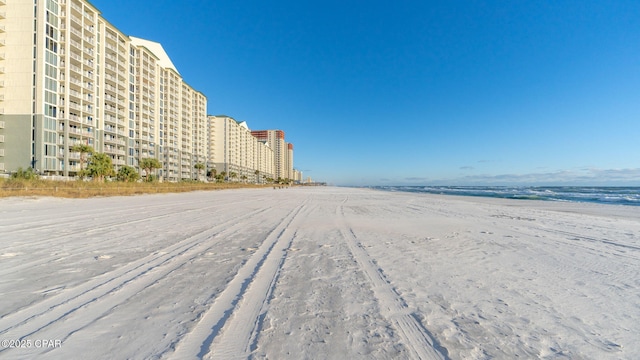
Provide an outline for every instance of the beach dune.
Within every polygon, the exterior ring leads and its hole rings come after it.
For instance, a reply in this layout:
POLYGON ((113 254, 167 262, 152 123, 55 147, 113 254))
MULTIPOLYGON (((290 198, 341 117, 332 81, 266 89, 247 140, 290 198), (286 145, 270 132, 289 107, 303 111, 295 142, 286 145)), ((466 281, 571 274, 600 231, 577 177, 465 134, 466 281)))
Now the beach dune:
POLYGON ((637 359, 640 355, 640 215, 639 207, 445 196, 333 187, 254 189, 86 199, 27 198, 0 198, 0 359, 20 359, 37 357, 109 359, 122 358, 200 359, 266 358, 381 359, 472 359, 505 358, 637 359))

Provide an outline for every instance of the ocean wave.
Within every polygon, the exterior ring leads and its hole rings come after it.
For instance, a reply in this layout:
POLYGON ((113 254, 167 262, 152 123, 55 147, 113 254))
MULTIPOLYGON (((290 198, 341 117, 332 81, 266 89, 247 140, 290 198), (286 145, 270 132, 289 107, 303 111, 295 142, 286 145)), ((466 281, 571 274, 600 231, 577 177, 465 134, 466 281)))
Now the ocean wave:
POLYGON ((578 187, 574 186, 560 187, 556 186, 550 187, 511 187, 489 186, 377 186, 372 188, 388 191, 395 191, 438 194, 489 197, 528 200, 565 201, 640 206, 640 187, 578 187))

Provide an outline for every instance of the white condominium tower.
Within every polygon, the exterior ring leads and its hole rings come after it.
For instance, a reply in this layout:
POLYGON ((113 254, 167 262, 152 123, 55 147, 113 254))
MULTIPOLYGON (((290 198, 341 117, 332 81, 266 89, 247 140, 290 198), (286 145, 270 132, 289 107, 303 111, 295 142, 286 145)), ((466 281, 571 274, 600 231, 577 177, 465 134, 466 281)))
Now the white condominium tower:
POLYGON ((287 143, 285 141, 285 133, 281 130, 257 130, 251 132, 259 141, 264 142, 274 151, 275 173, 275 179, 293 179, 293 144, 287 143))
POLYGON ((115 167, 126 165, 137 167, 140 160, 148 157, 160 159, 163 167, 159 174, 168 181, 197 178, 196 163, 205 163, 208 144, 206 106, 206 96, 187 85, 159 43, 127 36, 101 16, 99 10, 86 0, 0 0, 0 173, 30 167, 43 174, 73 176, 79 169, 80 154, 69 150, 74 144, 86 144, 110 156, 115 167))
POLYGON ((262 182, 268 178, 274 178, 275 173, 274 162, 274 153, 268 145, 260 141, 253 135, 246 122, 236 120, 226 115, 208 116, 209 124, 209 137, 208 170, 220 174, 225 173, 225 177, 232 181, 262 182))
POLYGON ((131 37, 133 62, 136 75, 134 92, 136 116, 133 153, 135 159, 154 157, 162 160, 163 167, 159 175, 170 181, 177 181, 181 179, 197 179, 197 172, 194 167, 197 163, 206 164, 207 138, 206 96, 194 90, 183 81, 178 71, 160 44, 152 41, 131 37))

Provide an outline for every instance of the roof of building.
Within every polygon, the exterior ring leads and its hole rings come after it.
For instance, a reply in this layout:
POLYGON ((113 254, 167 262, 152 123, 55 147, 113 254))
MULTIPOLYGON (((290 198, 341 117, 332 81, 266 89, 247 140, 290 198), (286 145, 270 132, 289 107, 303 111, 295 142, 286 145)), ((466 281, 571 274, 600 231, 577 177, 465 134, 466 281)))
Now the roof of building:
POLYGON ((246 121, 237 121, 236 119, 236 121, 238 124, 240 126, 248 130, 249 130, 248 123, 247 125, 246 121))
POLYGON ((134 45, 139 46, 143 46, 150 50, 155 56, 159 59, 158 62, 162 67, 167 68, 174 70, 178 74, 180 74, 165 51, 161 44, 156 42, 130 36, 131 41, 134 45))

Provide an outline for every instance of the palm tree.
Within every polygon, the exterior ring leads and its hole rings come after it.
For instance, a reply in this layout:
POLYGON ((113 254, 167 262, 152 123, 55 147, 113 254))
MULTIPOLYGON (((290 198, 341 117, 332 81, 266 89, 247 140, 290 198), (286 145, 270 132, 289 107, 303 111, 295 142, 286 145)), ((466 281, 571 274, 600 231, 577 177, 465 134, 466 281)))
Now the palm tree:
POLYGON ((227 173, 226 171, 223 171, 218 175, 221 176, 223 182, 225 181, 227 173))
POLYGON ((132 167, 127 165, 123 165, 125 166, 120 167, 117 172, 117 179, 118 181, 129 182, 134 182, 138 180, 139 179, 139 175, 135 168, 132 167))
POLYGON ((70 150, 73 152, 79 152, 80 154, 80 170, 78 173, 79 176, 82 177, 84 176, 84 164, 86 161, 86 154, 92 154, 94 153, 94 149, 90 146, 86 144, 79 143, 71 147, 70 150))
POLYGON ((102 153, 93 153, 89 161, 87 168, 87 173, 93 177, 95 181, 99 181, 103 183, 105 176, 110 176, 114 174, 113 166, 111 157, 106 154, 102 153))
POLYGON ((205 169, 205 165, 202 163, 196 163, 194 166, 194 167, 198 172, 198 180, 200 180, 200 175, 201 171, 205 169))
POLYGON ((259 170, 255 170, 254 172, 256 181, 256 183, 260 183, 260 179, 259 175, 260 171, 259 170))
POLYGON ((216 169, 212 169, 207 172, 207 177, 208 177, 212 179, 217 179, 217 171, 216 169))
POLYGON ((243 183, 246 183, 247 177, 246 175, 242 175, 241 178, 243 181, 243 183))
POLYGON ((145 170, 146 174, 146 180, 148 181, 152 181, 153 177, 152 173, 154 169, 158 169, 162 167, 162 166, 158 159, 154 158, 144 158, 140 161, 139 165, 141 169, 145 170))
POLYGON ((229 175, 229 177, 233 179, 237 178, 238 174, 235 172, 230 172, 229 175))

